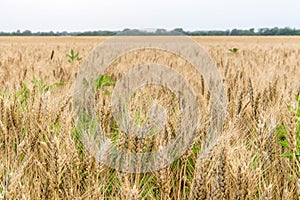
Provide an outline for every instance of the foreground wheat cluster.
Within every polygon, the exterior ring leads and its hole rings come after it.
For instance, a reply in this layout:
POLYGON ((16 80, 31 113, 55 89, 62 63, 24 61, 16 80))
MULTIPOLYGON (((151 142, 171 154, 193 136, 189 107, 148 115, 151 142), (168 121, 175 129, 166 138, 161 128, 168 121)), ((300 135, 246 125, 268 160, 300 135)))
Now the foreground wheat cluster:
MULTIPOLYGON (((107 38, 17 38, 1 37, 0 43, 0 199, 242 199, 299 199, 300 189, 300 171, 299 157, 300 147, 300 100, 295 99, 300 92, 300 40, 296 37, 265 38, 261 37, 205 37, 193 38, 202 45, 215 62, 223 78, 228 102, 224 127, 219 139, 211 150, 205 154, 201 154, 203 142, 208 133, 210 118, 209 104, 210 94, 202 77, 197 80, 190 80, 199 83, 198 91, 201 102, 201 117, 203 124, 197 132, 197 136, 189 151, 170 166, 156 172, 136 174, 127 174, 109 168, 97 162, 86 149, 80 139, 72 112, 72 86, 76 78, 78 69, 83 61, 79 59, 69 63, 66 55, 73 48, 84 59, 98 43, 107 38), (228 50, 236 47, 237 53, 228 50)), ((132 110, 142 109, 148 106, 148 95, 152 92, 152 97, 175 112, 180 109, 169 91, 158 87, 153 87, 146 90, 138 91, 131 107, 132 110)), ((113 133, 113 123, 104 91, 99 90, 95 96, 99 103, 96 109, 101 121, 102 128, 108 133, 113 133)), ((175 135, 177 119, 171 112, 164 135, 160 135, 153 140, 153 148, 158 148, 175 135)), ((119 145, 135 152, 143 152, 142 142, 132 138, 127 138, 120 132, 118 138, 119 145)), ((138 116, 142 120, 144 116, 141 112, 138 116)), ((116 134, 107 134, 112 138, 116 134)))

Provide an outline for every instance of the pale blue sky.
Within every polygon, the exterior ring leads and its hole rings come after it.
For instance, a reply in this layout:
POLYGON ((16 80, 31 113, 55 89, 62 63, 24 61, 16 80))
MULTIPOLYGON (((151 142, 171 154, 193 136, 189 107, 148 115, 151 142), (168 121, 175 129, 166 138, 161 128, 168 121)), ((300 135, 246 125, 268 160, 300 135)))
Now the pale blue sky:
POLYGON ((104 0, 16 0, 0 0, 0 31, 16 31, 17 29, 24 30, 28 29, 34 31, 61 31, 65 30, 70 31, 103 30, 121 30, 125 28, 163 28, 170 29, 181 27, 187 30, 202 30, 242 28, 251 28, 276 27, 274 26, 283 27, 288 26, 292 28, 300 28, 300 0, 286 0, 282 1, 270 0, 182 0, 104 0))

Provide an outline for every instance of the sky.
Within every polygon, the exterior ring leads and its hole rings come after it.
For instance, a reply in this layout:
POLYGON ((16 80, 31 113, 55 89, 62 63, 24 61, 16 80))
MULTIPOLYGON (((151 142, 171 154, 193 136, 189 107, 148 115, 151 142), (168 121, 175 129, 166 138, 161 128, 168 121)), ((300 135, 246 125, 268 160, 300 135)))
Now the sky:
POLYGON ((176 28, 181 28, 192 31, 197 30, 224 30, 236 28, 245 29, 251 28, 278 27, 283 27, 300 28, 300 0, 84 0, 0 0, 0 31, 30 30, 35 32, 38 31, 78 31, 101 30, 122 30, 125 28, 136 28, 140 29, 155 28, 164 28, 170 30, 176 28))

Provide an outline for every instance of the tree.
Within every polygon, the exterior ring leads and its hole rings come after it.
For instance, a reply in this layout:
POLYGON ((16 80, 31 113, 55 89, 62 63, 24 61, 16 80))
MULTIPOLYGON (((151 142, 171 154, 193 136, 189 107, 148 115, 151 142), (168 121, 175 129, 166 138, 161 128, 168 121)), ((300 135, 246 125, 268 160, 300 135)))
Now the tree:
POLYGON ((31 36, 32 34, 30 30, 26 30, 22 32, 22 36, 31 36))

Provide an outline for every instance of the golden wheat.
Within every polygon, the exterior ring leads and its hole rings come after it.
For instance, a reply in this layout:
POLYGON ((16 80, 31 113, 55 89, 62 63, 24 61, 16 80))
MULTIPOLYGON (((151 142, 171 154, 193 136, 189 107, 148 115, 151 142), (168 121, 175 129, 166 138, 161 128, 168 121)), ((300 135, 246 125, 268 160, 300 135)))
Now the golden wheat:
MULTIPOLYGON (((116 81, 131 68, 125 67, 123 61, 145 63, 151 59, 154 53, 161 62, 168 66, 172 66, 186 77, 190 84, 195 87, 199 99, 202 126, 198 130, 194 141, 186 154, 171 165, 159 171, 140 174, 128 174, 117 171, 99 163, 84 147, 76 130, 70 97, 73 91, 72 86, 77 76, 77 71, 83 61, 68 63, 66 55, 71 49, 76 49, 84 59, 98 43, 107 38, 101 37, 33 37, 0 37, 0 199, 7 199, 299 199, 300 184, 299 173, 300 168, 296 133, 299 119, 296 111, 287 109, 286 105, 296 106, 295 95, 300 93, 300 41, 298 37, 194 37, 193 39, 201 44, 215 62, 223 78, 228 100, 227 116, 220 138, 204 157, 200 156, 205 138, 209 133, 210 112, 208 108, 211 95, 202 75, 197 75, 193 69, 179 57, 169 55, 164 51, 141 50, 142 61, 129 53, 125 59, 121 57, 114 62, 106 73, 116 81), (54 87, 51 91, 34 82, 34 77, 45 85, 63 82, 63 86, 54 87), (227 50, 235 47, 240 51, 235 54, 227 50), (280 137, 280 131, 285 131, 285 135, 280 137)), ((149 150, 158 150, 177 136, 179 118, 176 114, 179 109, 179 103, 172 101, 173 97, 170 91, 155 86, 151 86, 138 91, 130 106, 131 114, 141 110, 139 122, 145 121, 146 112, 154 101, 168 108, 168 117, 166 125, 159 135, 148 139, 134 138, 120 131, 117 143, 120 148, 139 153, 149 150)), ((95 95, 97 115, 100 119, 102 128, 109 136, 113 136, 116 126, 112 116, 108 97, 98 91, 95 95)), ((113 87, 107 89, 112 92, 113 87)))

